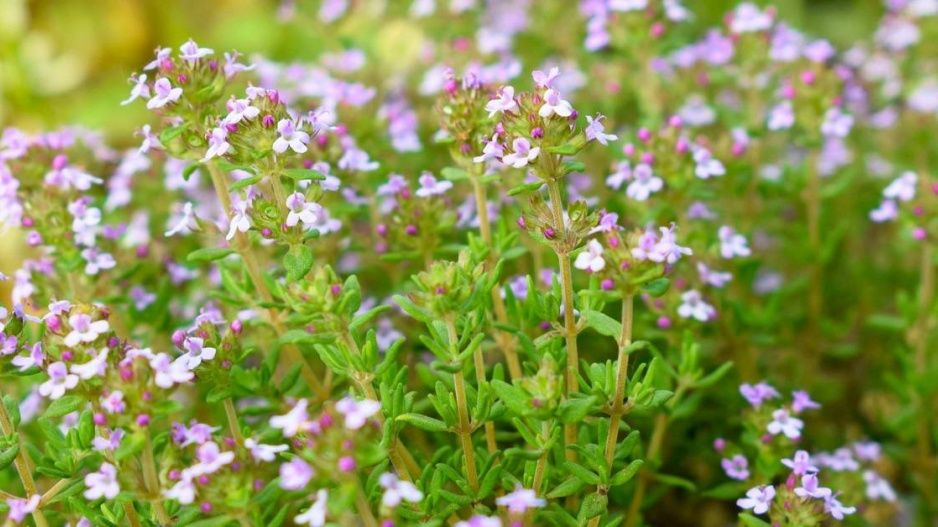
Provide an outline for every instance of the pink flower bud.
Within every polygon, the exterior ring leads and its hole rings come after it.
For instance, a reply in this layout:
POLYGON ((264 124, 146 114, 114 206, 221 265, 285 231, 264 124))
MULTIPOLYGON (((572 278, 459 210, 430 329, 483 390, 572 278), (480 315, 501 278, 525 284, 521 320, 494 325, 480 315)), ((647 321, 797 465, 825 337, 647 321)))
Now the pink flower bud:
POLYGON ((715 451, 720 452, 721 452, 725 449, 726 445, 726 443, 725 439, 721 438, 716 438, 713 443, 713 447, 715 451))
POLYGON ((816 75, 811 70, 802 72, 800 77, 802 82, 807 85, 813 85, 816 79, 816 75))
POLYGON ((262 119, 262 124, 265 128, 269 128, 273 126, 276 122, 276 120, 274 116, 267 114, 269 115, 265 115, 262 119))
POLYGON ((535 127, 532 131, 531 136, 532 134, 532 138, 539 139, 543 137, 544 133, 543 128, 539 127, 535 127))
POLYGON ((232 332, 236 334, 241 334, 243 330, 243 324, 240 320, 236 319, 236 320, 232 321, 229 326, 232 332))
POLYGON ((913 230, 913 238, 919 241, 924 241, 927 237, 927 232, 925 228, 919 227, 913 230))
POLYGON ((643 142, 647 142, 651 140, 652 135, 650 131, 646 128, 643 127, 638 130, 637 135, 639 139, 643 142))
POLYGON ((61 328, 61 322, 58 316, 50 316, 45 322, 48 329, 53 332, 58 332, 61 328))
POLYGON ((136 420, 136 424, 139 426, 144 427, 149 425, 150 421, 150 417, 146 414, 141 414, 137 416, 136 420))
POLYGON ((642 156, 641 157, 641 162, 649 164, 653 164, 655 160, 655 157, 653 153, 649 152, 643 152, 642 156))
POLYGON ((683 124, 681 117, 677 115, 676 115, 669 117, 669 125, 674 128, 681 128, 683 124))
POLYGON ((608 291, 613 289, 615 284, 615 282, 611 279, 607 278, 601 282, 601 286, 603 290, 608 291))
POLYGON ((211 504, 207 502, 203 502, 200 506, 200 510, 204 513, 208 513, 211 512, 212 508, 211 504))
POLYGON ((172 335, 171 339, 174 345, 178 348, 182 348, 185 340, 185 333, 181 330, 176 330, 172 335))
POLYGON ((417 226, 413 225, 408 225, 406 228, 406 233, 410 236, 415 236, 419 233, 417 226))
POLYGON ((667 329, 671 327, 672 323, 669 317, 664 316, 660 316, 657 320, 657 326, 661 329, 667 329))
POLYGON ((384 237, 387 235, 388 229, 387 225, 382 223, 376 226, 376 231, 379 236, 384 237))
POLYGON ((651 35, 656 38, 661 37, 665 31, 665 26, 659 22, 652 25, 651 30, 651 35))
POLYGON ((104 426, 106 423, 106 418, 104 414, 100 413, 95 413, 93 417, 93 421, 96 426, 104 426))
POLYGON ((341 471, 346 472, 351 472, 356 468, 356 464, 355 460, 351 457, 341 457, 338 462, 338 467, 341 471))
POLYGON ((65 350, 61 355, 62 360, 68 362, 66 361, 71 361, 74 357, 74 353, 70 350, 65 350))

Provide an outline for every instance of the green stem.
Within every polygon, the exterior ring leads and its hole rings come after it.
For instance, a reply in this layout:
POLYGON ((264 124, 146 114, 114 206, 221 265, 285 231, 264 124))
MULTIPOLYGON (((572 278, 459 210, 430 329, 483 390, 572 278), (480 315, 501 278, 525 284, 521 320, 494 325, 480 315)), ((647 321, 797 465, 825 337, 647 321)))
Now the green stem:
POLYGON ((172 520, 163 506, 156 466, 153 454, 152 441, 148 427, 145 431, 145 445, 142 454, 143 458, 142 463, 145 483, 149 494, 151 504, 155 511, 160 525, 165 526, 170 525, 172 520))
MULTIPOLYGON (((32 463, 27 452, 22 448, 22 443, 18 438, 19 448, 19 452, 14 460, 14 464, 24 488, 26 495, 26 499, 30 498, 38 493, 36 484, 31 472, 30 467, 32 463)), ((0 393, 0 430, 2 430, 4 436, 10 436, 16 432, 14 425, 3 401, 2 393, 0 393)), ((42 511, 38 507, 32 513, 32 515, 37 527, 48 527, 48 523, 42 511)))
POLYGON ((810 284, 808 304, 809 310, 809 327, 814 338, 810 340, 818 343, 820 336, 820 323, 823 310, 823 303, 822 252, 820 227, 821 209, 821 179, 816 167, 818 161, 819 153, 815 149, 809 157, 807 163, 808 178, 806 192, 806 210, 808 226, 808 239, 812 258, 810 284))
MULTIPOLYGON (((250 247, 250 241, 244 233, 236 232, 233 246, 241 257, 247 271, 262 302, 267 303, 273 302, 273 298, 264 280, 256 257, 250 247)), ((324 400, 328 398, 328 394, 323 392, 321 383, 299 350, 293 345, 283 346, 289 362, 302 364, 301 374, 305 381, 318 396, 324 400)), ((217 195, 223 209, 227 214, 231 214, 231 204, 226 177, 214 162, 208 162, 207 166, 217 195)), ((286 332, 286 328, 280 319, 279 313, 274 308, 268 308, 263 310, 278 336, 282 335, 286 332)))
POLYGON ((244 442, 244 439, 241 432, 237 414, 232 398, 229 397, 224 400, 224 405, 231 435, 237 446, 242 446, 244 442))
MULTIPOLYGON (((553 228, 562 243, 553 245, 558 259, 561 275, 562 300, 564 309, 564 334, 566 342, 567 355, 566 360, 566 392, 567 396, 574 392, 578 391, 578 364, 577 333, 574 316, 574 296, 570 257, 565 248, 567 240, 565 223, 563 217, 563 204, 558 180, 552 178, 547 180, 547 184, 553 216, 553 228)), ((577 439, 577 424, 565 424, 564 429, 565 445, 575 444, 577 439)), ((570 449, 566 449, 566 459, 572 461, 576 459, 576 452, 570 449)))
MULTIPOLYGON (((536 465, 533 483, 533 489, 536 494, 540 496, 543 496, 541 489, 545 474, 549 455, 549 451, 545 450, 544 452, 538 460, 536 465)), ((546 444, 550 437, 551 425, 550 421, 545 419, 541 424, 541 442, 546 444)))
MULTIPOLYGON (((920 279, 918 297, 918 317, 915 324, 914 357, 917 372, 926 372, 929 364, 928 349, 930 311, 934 300, 935 288, 934 244, 930 239, 923 242, 920 267, 920 279)), ((936 492, 934 467, 936 463, 933 444, 931 404, 925 395, 918 393, 920 412, 917 429, 917 458, 921 461, 915 465, 924 499, 923 513, 930 520, 936 492)))
MULTIPOLYGON (((472 434, 464 375, 461 369, 454 374, 454 388, 459 420, 458 434, 466 463, 467 477, 472 488, 478 490, 479 484, 471 435, 472 434)), ((458 339, 454 321, 451 315, 446 321, 452 354, 454 358, 458 356, 458 339)))

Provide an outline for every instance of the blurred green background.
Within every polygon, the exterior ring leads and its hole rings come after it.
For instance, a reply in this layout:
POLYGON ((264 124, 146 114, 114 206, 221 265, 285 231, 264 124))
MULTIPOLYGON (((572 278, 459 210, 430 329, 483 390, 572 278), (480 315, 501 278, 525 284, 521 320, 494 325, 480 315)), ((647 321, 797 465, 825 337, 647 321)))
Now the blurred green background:
MULTIPOLYGON (((278 60, 314 59, 322 49, 335 50, 356 41, 359 26, 351 15, 328 27, 315 23, 310 15, 318 9, 319 0, 297 0, 301 16, 286 22, 279 18, 280 1, 269 0, 0 0, 0 128, 13 125, 33 132, 66 124, 78 124, 101 130, 118 147, 134 143, 133 130, 150 117, 141 103, 125 107, 118 104, 129 93, 128 76, 152 58, 154 48, 161 45, 177 46, 190 37, 220 52, 233 48, 245 54, 261 53, 278 60)), ((841 48, 871 34, 884 8, 879 0, 780 0, 757 3, 775 5, 781 18, 811 34, 822 35, 841 48)), ((417 59, 420 48, 420 26, 401 17, 396 20, 389 16, 375 35, 368 35, 371 50, 378 56, 371 66, 390 72, 417 59)), ((738 2, 731 0, 686 0, 686 4, 696 15, 693 23, 698 30, 720 23, 724 14, 738 2)), ((0 270, 9 274, 19 266, 18 236, 0 231, 0 270)), ((393 6, 392 12, 405 12, 411 0, 350 0, 354 4, 373 4, 385 1, 393 6)), ((547 2, 571 2, 575 0, 532 0, 533 11, 547 2)), ((0 299, 6 299, 11 283, 0 283, 0 299)), ((582 31, 582 24, 577 23, 570 31, 582 31)))

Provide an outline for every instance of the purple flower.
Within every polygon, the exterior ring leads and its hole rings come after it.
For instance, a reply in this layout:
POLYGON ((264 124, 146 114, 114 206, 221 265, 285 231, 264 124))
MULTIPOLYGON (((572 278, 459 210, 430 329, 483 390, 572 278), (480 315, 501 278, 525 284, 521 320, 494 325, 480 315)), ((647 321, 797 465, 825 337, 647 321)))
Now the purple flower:
POLYGON ((134 84, 129 98, 121 102, 121 105, 127 105, 129 104, 138 98, 150 98, 150 91, 149 87, 146 83, 147 78, 146 74, 142 73, 136 76, 131 75, 129 81, 134 84))
POLYGON ((585 116, 589 125, 583 130, 588 140, 595 140, 604 146, 608 145, 608 141, 614 141, 618 139, 617 135, 604 133, 605 129, 601 121, 606 117, 601 114, 597 114, 595 119, 589 116, 585 116))
POLYGON ((702 262, 697 262, 697 269, 701 281, 714 287, 721 288, 725 286, 732 278, 732 274, 728 272, 721 272, 710 269, 707 265, 702 262))
POLYGON ((287 414, 271 417, 269 422, 271 427, 281 429, 285 437, 294 437, 298 432, 307 428, 309 423, 309 416, 307 410, 307 401, 301 398, 292 409, 287 414))
POLYGON ((423 498, 423 493, 412 483, 400 480, 395 474, 387 472, 379 476, 378 482, 385 490, 382 497, 382 505, 391 508, 397 507, 403 500, 412 503, 419 503, 423 498))
POLYGON ((888 502, 895 502, 897 498, 896 493, 887 480, 886 480, 873 470, 866 470, 863 474, 863 479, 866 484, 866 496, 871 500, 881 499, 888 502))
POLYGON ((213 441, 208 441, 199 446, 197 453, 198 463, 189 469, 192 476, 196 477, 209 474, 215 473, 223 467, 233 462, 235 455, 233 451, 221 452, 219 446, 213 441))
POLYGON ((154 374, 154 381, 156 385, 164 389, 169 389, 175 384, 187 383, 195 377, 187 368, 185 359, 174 361, 167 353, 160 353, 150 358, 149 362, 154 374))
POLYGON ((514 98, 514 88, 511 86, 503 86, 498 93, 498 97, 488 102, 485 107, 485 110, 489 112, 489 118, 493 118, 496 113, 517 113, 518 106, 514 98))
POLYGON ((491 517, 487 516, 476 515, 465 521, 458 522, 454 527, 502 527, 501 519, 496 516, 491 517))
POLYGON ((750 255, 751 251, 748 246, 746 238, 742 235, 737 233, 732 227, 724 225, 718 229, 718 235, 720 242, 720 252, 722 257, 726 259, 731 259, 736 256, 745 257, 750 255))
POLYGON ((257 461, 270 462, 274 461, 277 453, 289 450, 289 446, 284 444, 276 445, 269 445, 260 443, 252 438, 246 438, 244 444, 245 448, 249 450, 253 458, 257 461))
POLYGON ((203 360, 212 360, 216 354, 216 348, 203 347, 204 341, 200 338, 190 337, 185 340, 184 345, 187 353, 180 357, 186 359, 186 366, 189 370, 193 370, 201 364, 203 360))
POLYGON ((867 461, 877 461, 881 457, 882 449, 881 445, 879 443, 872 441, 857 441, 852 446, 854 451, 859 459, 867 461))
POLYGON ((679 246, 676 240, 676 232, 677 226, 673 223, 668 227, 660 227, 659 229, 661 236, 646 257, 653 262, 664 263, 671 265, 675 264, 683 255, 693 255, 691 248, 679 246))
POLYGON ((231 144, 227 141, 228 133, 227 129, 222 127, 215 127, 210 133, 208 139, 209 147, 205 156, 199 161, 204 163, 213 158, 222 156, 231 151, 231 144))
POLYGON ((251 227, 250 217, 247 211, 248 203, 249 202, 244 201, 232 206, 232 215, 229 221, 229 229, 225 240, 230 240, 234 238, 236 232, 246 233, 251 227))
POLYGON ((498 132, 492 136, 491 140, 487 141, 484 146, 482 155, 473 158, 474 162, 481 163, 491 159, 496 159, 502 157, 504 148, 498 141, 498 132))
POLYGON ((155 94, 147 103, 147 109, 156 109, 161 108, 170 103, 174 103, 181 97, 183 90, 179 87, 174 88, 168 79, 164 78, 158 78, 155 82, 153 87, 155 94))
POLYGON ((251 105, 251 100, 247 99, 236 99, 232 96, 226 106, 230 113, 222 120, 226 124, 236 124, 244 120, 251 120, 257 117, 260 113, 260 109, 251 105))
POLYGON ((286 221, 286 225, 290 227, 296 226, 300 221, 305 225, 312 225, 318 222, 320 217, 323 213, 323 208, 318 204, 314 202, 307 202, 305 195, 299 192, 295 192, 286 198, 286 206, 289 211, 286 221))
POLYGON ((532 77, 537 87, 546 88, 550 88, 553 81, 560 75, 558 67, 552 67, 547 74, 540 70, 536 70, 532 73, 532 77))
POLYGON ((847 136, 854 123, 854 119, 852 115, 844 113, 839 107, 831 107, 825 114, 824 120, 821 126, 821 131, 824 136, 831 137, 843 138, 847 136))
POLYGON ((721 464, 724 471, 729 478, 741 481, 745 481, 749 477, 750 473, 748 469, 748 461, 744 456, 737 454, 730 458, 725 458, 721 460, 721 464))
POLYGON ((89 343, 94 342, 100 335, 106 332, 110 329, 107 320, 92 321, 91 316, 83 313, 79 313, 70 316, 68 321, 71 331, 64 339, 64 344, 69 347, 76 347, 80 342, 89 343))
POLYGON ((89 380, 95 377, 102 377, 106 371, 107 367, 107 358, 109 354, 109 348, 104 348, 94 355, 92 359, 86 363, 82 364, 73 364, 70 369, 71 373, 76 374, 81 380, 89 380))
POLYGON ((92 444, 94 450, 99 452, 114 451, 119 447, 124 435, 123 429, 118 428, 103 433, 93 439, 92 444))
MULTIPOLYGON (((19 345, 18 338, 14 335, 7 335, 4 333, 0 332, 0 356, 5 356, 15 354, 19 345)), ((5 308, 1 314, 5 315, 6 313, 5 308)))
POLYGON ((898 206, 895 200, 883 200, 878 208, 870 211, 869 216, 870 220, 877 223, 881 223, 894 220, 898 217, 898 206))
POLYGON ((817 409, 821 407, 821 405, 811 399, 809 394, 805 391, 801 390, 792 392, 793 399, 792 406, 793 413, 799 414, 808 409, 817 409))
POLYGON ((782 459, 782 463, 786 466, 792 469, 793 475, 803 476, 808 474, 817 472, 818 468, 812 464, 811 458, 808 452, 804 450, 798 450, 795 454, 792 459, 782 459))
POLYGON ((311 479, 314 473, 313 468, 300 457, 294 457, 292 460, 281 465, 279 469, 280 479, 280 486, 287 490, 300 490, 304 488, 311 479))
POLYGON ((307 144, 310 140, 310 136, 305 132, 297 128, 296 124, 290 119, 283 119, 278 122, 277 128, 280 135, 274 142, 272 147, 274 151, 280 154, 284 153, 288 148, 297 153, 303 153, 307 151, 307 144))
POLYGON ((910 171, 906 171, 901 175, 890 183, 883 191, 883 196, 890 200, 909 201, 915 198, 917 185, 918 181, 918 177, 916 173, 910 171))
POLYGON ((619 162, 616 166, 616 171, 606 178, 605 182, 608 187, 614 190, 619 190, 624 182, 632 179, 633 175, 631 164, 628 160, 619 162))
MULTIPOLYGON (((42 342, 40 341, 31 346, 24 347, 29 353, 25 356, 18 356, 13 358, 11 362, 13 365, 18 367, 21 372, 25 371, 34 366, 42 367, 45 360, 45 355, 42 349, 42 342)), ((6 347, 4 344, 4 335, 0 332, 0 355, 6 355, 6 347)), ((11 336, 6 339, 8 340, 12 339, 15 350, 16 337, 11 336)))
POLYGON ((801 498, 809 498, 824 499, 830 497, 832 493, 831 489, 819 486, 817 475, 813 473, 805 474, 801 479, 801 486, 794 489, 794 493, 801 498))
POLYGON ((416 192, 417 196, 425 198, 437 195, 445 194, 449 189, 453 187, 453 183, 446 180, 439 181, 429 172, 424 172, 419 179, 420 187, 416 192))
POLYGON ((37 509, 41 498, 37 493, 28 500, 19 498, 9 498, 5 501, 9 507, 8 519, 15 523, 20 523, 31 513, 37 509))
POLYGON ((187 42, 180 47, 180 57, 191 65, 198 61, 199 59, 214 53, 214 50, 207 48, 200 48, 191 38, 187 42))
POLYGON ((695 169, 695 174, 698 178, 705 179, 724 175, 726 171, 724 165, 718 160, 713 158, 709 150, 702 147, 697 147, 693 153, 693 157, 696 164, 695 169))
POLYGON ((766 513, 769 509, 776 494, 774 486, 769 485, 767 486, 759 486, 751 488, 746 494, 746 498, 737 499, 737 505, 744 510, 752 509, 753 513, 759 515, 766 513))
POLYGON ((770 110, 767 124, 767 128, 772 131, 785 130, 791 128, 795 122, 795 117, 791 101, 784 101, 775 106, 770 110))
MULTIPOLYGON (((324 527, 326 523, 328 490, 320 489, 316 495, 316 499, 310 507, 304 512, 293 519, 299 525, 307 525, 311 527, 324 527)), ((336 4, 335 0, 326 0, 322 7, 329 3, 336 4)), ((342 3, 346 0, 340 0, 342 3)))
POLYGON ((224 53, 225 61, 223 68, 226 78, 230 79, 235 76, 239 72, 253 70, 256 65, 246 65, 238 63, 237 60, 241 56, 237 51, 230 53, 226 52, 224 53))
POLYGON ((845 516, 856 512, 856 507, 845 507, 836 499, 835 494, 826 498, 824 507, 825 511, 837 520, 843 520, 845 516))
POLYGON ((740 392, 743 396, 752 406, 757 408, 761 406, 765 401, 782 397, 774 387, 763 381, 755 385, 745 384, 740 385, 740 392))
POLYGON ((786 409, 782 408, 774 411, 772 414, 772 420, 767 426, 767 431, 773 435, 783 434, 790 439, 798 439, 801 435, 801 430, 804 426, 804 422, 797 418, 791 416, 790 412, 786 409))
POLYGON ((738 5, 736 9, 731 16, 730 29, 733 33, 761 32, 770 29, 773 21, 771 15, 763 11, 754 4, 746 2, 738 5))

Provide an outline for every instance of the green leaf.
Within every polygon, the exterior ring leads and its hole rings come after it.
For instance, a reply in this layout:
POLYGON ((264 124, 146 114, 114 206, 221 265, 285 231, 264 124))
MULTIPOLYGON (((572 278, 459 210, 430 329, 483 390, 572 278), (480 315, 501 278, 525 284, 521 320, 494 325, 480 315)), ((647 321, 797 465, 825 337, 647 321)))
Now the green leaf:
POLYGON ((202 166, 200 163, 192 163, 185 168, 182 173, 182 178, 183 176, 184 181, 188 181, 193 173, 197 170, 202 166))
POLYGON ((222 259, 236 252, 232 249, 228 248, 202 248, 189 253, 187 257, 187 261, 195 263, 204 263, 222 259))
POLYGON ((66 395, 52 402, 42 417, 49 419, 58 418, 73 412, 85 405, 85 401, 82 397, 75 395, 66 395))
POLYGON ((515 187, 509 190, 507 194, 510 196, 514 196, 520 194, 539 190, 543 185, 543 181, 533 182, 534 183, 523 184, 515 187))
POLYGON ((491 386, 500 400, 507 406, 510 411, 517 415, 526 415, 531 409, 530 399, 519 389, 503 381, 497 379, 490 382, 491 386))
POLYGON ((581 173, 585 171, 586 167, 584 163, 576 160, 568 160, 563 163, 565 173, 581 173))
POLYGON ((707 375, 696 382, 695 385, 698 388, 705 388, 713 385, 725 376, 733 367, 734 363, 731 361, 723 364, 707 375))
POLYGON ((562 466, 572 475, 587 484, 592 485, 600 485, 601 480, 599 475, 578 464, 569 461, 565 461, 562 466))
POLYGON ((284 169, 283 172, 284 175, 293 179, 301 181, 306 180, 326 180, 325 175, 318 171, 317 170, 301 168, 292 168, 288 169, 284 169))
POLYGON ((420 414, 412 413, 408 413, 397 416, 396 420, 404 422, 426 431, 435 432, 443 432, 448 430, 448 427, 444 421, 420 414))
POLYGON ((12 463, 16 458, 19 452, 19 442, 17 437, 17 441, 10 446, 0 452, 0 470, 4 469, 12 463))
POLYGON ((604 493, 601 494, 597 492, 586 496, 579 510, 578 519, 581 522, 588 520, 601 515, 606 511, 608 504, 608 495, 604 493))
POLYGON ((166 145, 175 138, 181 134, 189 127, 188 123, 178 126, 164 129, 160 132, 159 137, 159 141, 164 145, 166 145))
POLYGON ((553 499, 566 497, 574 494, 583 489, 587 484, 580 479, 575 477, 570 477, 564 481, 553 490, 547 494, 548 498, 553 499))
POLYGON ((740 521, 747 527, 771 527, 770 524, 756 517, 746 513, 740 513, 739 516, 740 521))
POLYGON ((8 414, 13 425, 14 429, 18 427, 20 423, 19 401, 11 395, 7 394, 2 396, 2 402, 6 408, 8 414))
POLYGON ((558 417, 562 423, 568 424, 580 421, 588 415, 596 400, 595 395, 590 397, 579 399, 569 399, 562 401, 557 410, 558 417))
POLYGON ((287 280, 290 282, 296 282, 303 278, 310 270, 313 264, 313 257, 311 249, 304 245, 292 245, 283 258, 283 263, 287 273, 287 280))
POLYGON ((710 498, 721 499, 732 499, 742 495, 746 492, 747 488, 744 483, 736 482, 726 482, 717 486, 702 493, 702 496, 710 498))
POLYGON ((644 465, 644 460, 635 460, 614 475, 611 480, 611 485, 614 486, 622 485, 632 479, 638 471, 644 465))
POLYGON ((445 167, 440 172, 441 176, 446 179, 452 181, 459 181, 468 179, 469 177, 468 173, 464 170, 459 168, 453 167, 445 167))
POLYGON ((568 142, 567 144, 551 147, 547 149, 548 153, 563 155, 567 156, 576 154, 579 149, 574 145, 568 142))
POLYGON ((664 474, 656 474, 655 477, 658 481, 666 485, 683 488, 692 492, 696 491, 696 487, 694 483, 687 479, 676 476, 664 474))
POLYGON ((648 293, 653 297, 659 297, 665 294, 668 290, 670 286, 670 282, 669 279, 661 277, 653 280, 643 285, 642 290, 648 293))
POLYGON ((381 305, 373 308, 360 315, 355 316, 349 326, 349 332, 353 333, 372 320, 378 315, 383 312, 392 309, 392 307, 388 305, 381 305))
POLYGON ((622 331, 621 323, 599 311, 587 310, 583 310, 581 313, 586 320, 588 325, 594 329, 602 335, 617 338, 621 335, 622 331))
POLYGON ((235 181, 229 188, 230 191, 239 190, 258 183, 265 177, 261 174, 253 176, 235 181))

